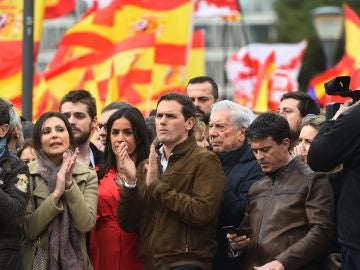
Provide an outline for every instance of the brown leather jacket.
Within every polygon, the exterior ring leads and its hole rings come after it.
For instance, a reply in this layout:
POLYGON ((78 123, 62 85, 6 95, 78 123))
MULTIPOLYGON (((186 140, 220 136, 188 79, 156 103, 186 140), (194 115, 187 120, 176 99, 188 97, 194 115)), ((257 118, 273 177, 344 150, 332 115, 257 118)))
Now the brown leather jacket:
POLYGON ((225 179, 220 161, 215 154, 201 149, 196 144, 195 137, 191 137, 174 148, 165 172, 148 187, 146 187, 146 179, 145 161, 139 165, 137 187, 132 189, 122 187, 118 211, 118 219, 122 229, 129 232, 139 231, 140 237, 140 254, 144 262, 145 269, 167 270, 173 266, 191 264, 196 265, 204 269, 211 269, 211 263, 216 251, 216 241, 215 237, 218 214, 225 187, 225 179))
POLYGON ((293 158, 290 162, 272 175, 268 175, 257 182, 250 188, 248 196, 248 209, 246 218, 242 222, 241 227, 247 230, 251 241, 244 254, 244 269, 251 269, 255 266, 260 266, 276 259, 282 263, 286 269, 319 269, 318 264, 319 255, 325 251, 333 233, 333 198, 331 186, 326 175, 322 173, 314 173, 308 166, 297 158, 293 158))

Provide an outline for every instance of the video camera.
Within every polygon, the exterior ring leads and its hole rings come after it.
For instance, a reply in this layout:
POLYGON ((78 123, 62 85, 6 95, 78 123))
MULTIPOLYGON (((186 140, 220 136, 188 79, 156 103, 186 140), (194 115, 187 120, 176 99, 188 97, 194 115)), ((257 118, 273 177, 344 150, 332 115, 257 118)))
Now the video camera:
MULTIPOLYGON (((328 95, 332 95, 344 97, 348 97, 352 98, 353 102, 353 103, 359 100, 360 100, 360 90, 351 90, 349 89, 350 83, 350 76, 340 76, 324 84, 326 94, 328 95)), ((328 120, 332 118, 339 108, 341 104, 342 103, 329 103, 326 107, 326 120, 328 120)))

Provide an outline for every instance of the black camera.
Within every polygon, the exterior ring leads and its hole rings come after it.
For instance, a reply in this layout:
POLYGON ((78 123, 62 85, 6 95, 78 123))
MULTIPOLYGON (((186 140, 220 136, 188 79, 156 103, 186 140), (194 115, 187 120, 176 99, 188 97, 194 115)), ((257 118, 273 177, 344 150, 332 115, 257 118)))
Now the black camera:
MULTIPOLYGON (((353 102, 353 103, 359 100, 360 100, 360 90, 351 90, 349 89, 350 83, 350 76, 340 76, 324 84, 326 94, 328 95, 332 95, 344 97, 348 97, 352 98, 353 102)), ((326 105, 326 120, 328 120, 332 118, 339 108, 341 104, 342 103, 330 103, 326 105)))

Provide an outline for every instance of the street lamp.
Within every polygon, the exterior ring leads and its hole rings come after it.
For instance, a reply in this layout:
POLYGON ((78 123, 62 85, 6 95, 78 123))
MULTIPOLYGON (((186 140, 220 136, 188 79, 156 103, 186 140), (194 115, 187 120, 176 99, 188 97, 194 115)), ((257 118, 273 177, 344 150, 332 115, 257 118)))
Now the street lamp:
POLYGON ((342 9, 338 7, 329 6, 325 6, 312 9, 310 13, 312 17, 313 24, 317 35, 321 42, 325 54, 326 62, 326 68, 332 67, 335 63, 335 53, 340 39, 342 34, 343 28, 343 14, 342 9))

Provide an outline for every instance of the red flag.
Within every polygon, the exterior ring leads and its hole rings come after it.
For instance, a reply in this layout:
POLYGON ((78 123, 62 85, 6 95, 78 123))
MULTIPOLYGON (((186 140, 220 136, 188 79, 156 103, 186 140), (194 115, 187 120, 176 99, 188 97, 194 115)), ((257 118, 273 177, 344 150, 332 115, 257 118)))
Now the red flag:
MULTIPOLYGON (((256 88, 254 84, 258 81, 258 77, 272 51, 275 55, 275 70, 268 76, 268 95, 266 105, 273 109, 280 100, 281 94, 287 91, 293 91, 297 90, 297 86, 296 79, 301 66, 303 55, 307 45, 306 41, 294 44, 268 44, 254 43, 244 47, 234 54, 230 56, 226 64, 227 77, 232 83, 234 91, 234 96, 240 104, 249 106, 253 109, 255 105, 253 97, 258 96, 253 92, 256 88)), ((265 108, 265 104, 260 107, 265 108)))
POLYGON ((46 0, 45 5, 45 19, 51 19, 61 17, 66 15, 71 12, 75 9, 75 1, 73 0, 46 0))
POLYGON ((194 15, 197 17, 210 17, 239 18, 240 16, 240 8, 237 0, 195 0, 194 15))
MULTIPOLYGON (((23 5, 24 1, 5 0, 1 0, 0 9, 0 90, 0 97, 13 102, 17 109, 17 110, 21 111, 22 67, 22 44, 23 22, 23 5)), ((34 8, 34 57, 36 58, 40 37, 44 8, 44 0, 36 0, 34 8)))

